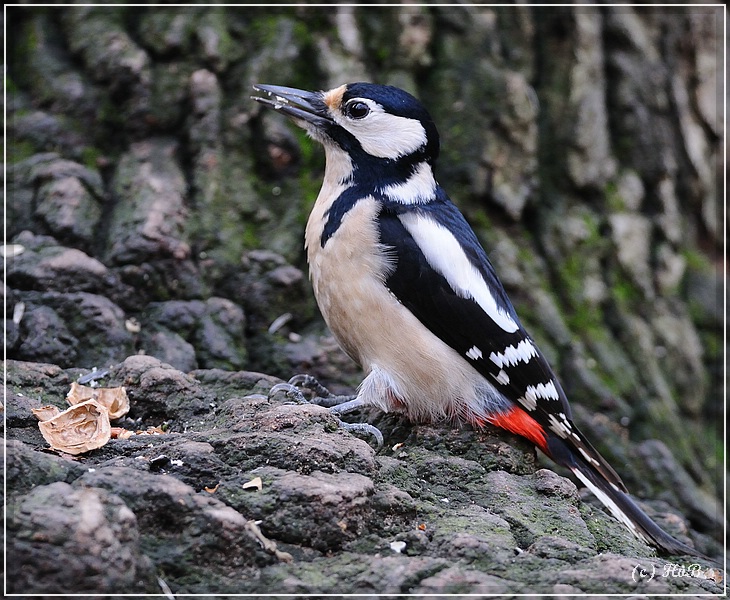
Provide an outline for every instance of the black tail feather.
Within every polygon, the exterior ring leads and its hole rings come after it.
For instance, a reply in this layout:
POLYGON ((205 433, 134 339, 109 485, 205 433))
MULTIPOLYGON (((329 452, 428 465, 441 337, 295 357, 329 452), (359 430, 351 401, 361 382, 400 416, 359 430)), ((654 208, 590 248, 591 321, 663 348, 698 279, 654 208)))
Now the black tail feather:
MULTIPOLYGON (((580 442, 579 446, 584 452, 576 451, 570 443, 574 438, 564 439, 550 436, 547 445, 550 457, 558 463, 571 470, 574 474, 608 509, 614 517, 625 525, 636 537, 657 548, 665 554, 676 555, 688 555, 716 562, 690 546, 678 540, 663 530, 641 509, 629 495, 617 475, 613 478, 609 479, 604 476, 605 469, 600 467, 609 464, 603 458, 576 429, 576 439, 580 442)), ((614 473, 609 465, 610 473, 614 473)))
POLYGON ((584 465, 577 465, 571 469, 578 479, 585 484, 619 521, 625 524, 635 536, 656 547, 664 553, 672 555, 687 555, 709 559, 695 549, 673 537, 658 526, 634 501, 628 494, 608 484, 601 478, 596 476, 592 469, 584 465))

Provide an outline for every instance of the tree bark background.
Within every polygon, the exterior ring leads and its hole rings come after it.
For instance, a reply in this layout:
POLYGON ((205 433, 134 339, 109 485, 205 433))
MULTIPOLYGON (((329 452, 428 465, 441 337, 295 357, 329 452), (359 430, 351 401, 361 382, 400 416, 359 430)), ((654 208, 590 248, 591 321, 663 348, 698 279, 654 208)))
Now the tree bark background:
POLYGON ((431 112, 443 139, 436 177, 476 229, 522 319, 559 374, 581 426, 638 495, 664 499, 683 509, 694 525, 711 534, 721 520, 718 500, 723 494, 723 346, 724 216, 722 7, 433 7, 404 5, 400 7, 27 7, 7 7, 7 244, 8 358, 74 367, 104 366, 143 350, 186 372, 198 368, 249 369, 287 378, 303 366, 331 383, 352 386, 359 375, 331 347, 321 350, 322 325, 306 282, 302 227, 319 187, 324 159, 320 148, 284 119, 249 100, 253 82, 323 90, 357 79, 397 85, 419 97, 431 112), (291 314, 275 333, 269 326, 284 313, 291 314))

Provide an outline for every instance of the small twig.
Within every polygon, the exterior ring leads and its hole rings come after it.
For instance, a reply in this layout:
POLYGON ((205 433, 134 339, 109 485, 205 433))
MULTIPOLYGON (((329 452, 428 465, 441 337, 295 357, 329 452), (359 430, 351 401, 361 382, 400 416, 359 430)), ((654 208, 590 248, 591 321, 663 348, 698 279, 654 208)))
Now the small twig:
POLYGON ((276 543, 264 536, 259 527, 257 521, 250 520, 245 523, 245 528, 261 545, 265 551, 276 556, 281 562, 293 562, 293 556, 286 552, 278 550, 276 543))

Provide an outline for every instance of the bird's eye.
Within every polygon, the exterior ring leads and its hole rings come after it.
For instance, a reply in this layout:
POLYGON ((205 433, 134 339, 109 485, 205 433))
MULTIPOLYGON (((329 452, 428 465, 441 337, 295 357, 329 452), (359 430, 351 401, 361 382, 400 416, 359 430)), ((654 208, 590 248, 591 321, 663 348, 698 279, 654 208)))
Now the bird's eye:
POLYGON ((345 110, 345 114, 349 117, 355 119, 361 119, 367 116, 370 111, 370 107, 365 103, 361 101, 352 101, 346 105, 345 110))

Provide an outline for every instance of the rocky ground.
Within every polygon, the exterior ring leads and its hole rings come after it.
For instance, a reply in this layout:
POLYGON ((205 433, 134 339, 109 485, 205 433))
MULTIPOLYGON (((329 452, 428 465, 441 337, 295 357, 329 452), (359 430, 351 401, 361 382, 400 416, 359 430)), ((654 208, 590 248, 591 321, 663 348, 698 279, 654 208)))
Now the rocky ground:
POLYGON ((7 179, 5 424, 8 592, 29 594, 276 593, 570 593, 691 594, 722 592, 716 573, 688 558, 658 558, 527 444, 503 432, 404 422, 395 415, 363 415, 385 433, 385 447, 344 431, 325 409, 268 393, 275 383, 306 371, 340 393, 352 393, 362 376, 326 333, 308 285, 302 251, 302 226, 321 181, 322 155, 312 142, 248 99, 254 81, 319 89, 363 78, 407 87, 427 101, 444 138, 438 176, 475 227, 529 329, 560 375, 581 428, 621 474, 642 505, 663 527, 713 558, 722 555, 723 292, 721 205, 721 122, 712 110, 717 53, 723 42, 712 12, 574 8, 338 10, 133 7, 24 7, 8 9, 7 179), (112 425, 138 433, 76 457, 49 450, 31 410, 49 404, 63 409, 71 383, 97 369, 99 385, 126 387, 131 411, 112 425))
MULTIPOLYGON (((103 385, 125 385, 132 404, 131 414, 115 424, 134 431, 161 426, 165 432, 111 440, 105 447, 78 458, 49 451, 30 409, 48 403, 62 406, 68 387, 82 372, 47 364, 9 361, 7 370, 8 585, 12 593, 158 593, 169 588, 175 593, 632 593, 717 593, 721 590, 708 563, 689 558, 661 559, 577 490, 572 482, 541 466, 529 444, 492 430, 474 431, 438 426, 411 426, 391 416, 376 421, 388 438, 381 451, 338 427, 337 420, 323 407, 290 403, 285 396, 266 395, 277 379, 252 372, 205 369, 184 373, 149 356, 133 356, 112 367, 103 385), (703 566, 682 576, 660 576, 667 563, 688 567, 696 562, 703 566), (636 570, 657 569, 652 579, 636 570)), ((662 501, 646 501, 643 506, 668 530, 713 556, 719 552, 718 542, 691 529, 676 509, 662 501)), ((662 448, 646 448, 647 455, 662 457, 662 448)))

